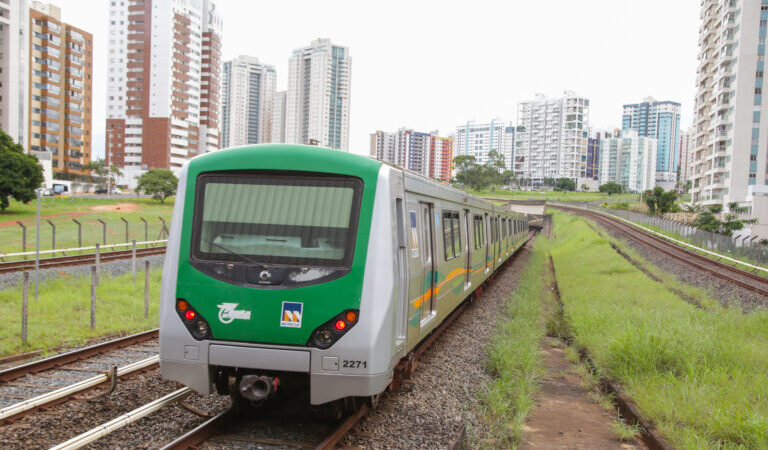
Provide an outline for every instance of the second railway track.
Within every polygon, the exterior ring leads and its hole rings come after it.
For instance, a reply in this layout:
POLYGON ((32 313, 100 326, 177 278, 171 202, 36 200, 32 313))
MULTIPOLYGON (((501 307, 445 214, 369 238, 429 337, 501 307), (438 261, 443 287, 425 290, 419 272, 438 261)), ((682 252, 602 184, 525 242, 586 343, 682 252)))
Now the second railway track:
POLYGON ((768 278, 749 272, 702 255, 650 234, 616 219, 593 211, 560 205, 551 205, 552 207, 591 218, 597 222, 663 254, 677 260, 743 288, 759 294, 768 297, 768 278))
MULTIPOLYGON (((66 266, 95 264, 96 260, 96 254, 84 254, 80 255, 74 255, 41 259, 39 263, 41 269, 46 269, 66 266)), ((35 266, 34 260, 24 260, 20 261, 4 262, 0 263, 0 274, 7 273, 33 270, 35 266)), ((101 253, 99 256, 100 263, 132 258, 132 250, 121 250, 101 253)), ((136 258, 165 254, 166 246, 160 247, 136 248, 136 258)))

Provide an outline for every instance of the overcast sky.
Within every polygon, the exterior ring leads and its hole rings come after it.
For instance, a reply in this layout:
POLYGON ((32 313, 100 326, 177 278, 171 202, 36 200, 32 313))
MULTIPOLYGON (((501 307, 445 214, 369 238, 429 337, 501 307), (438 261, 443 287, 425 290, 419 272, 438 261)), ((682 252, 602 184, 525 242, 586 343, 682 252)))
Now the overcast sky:
MULTIPOLYGON (((218 5, 224 19, 223 60, 242 54, 255 56, 278 69, 278 89, 286 89, 288 62, 291 51, 319 37, 330 38, 335 44, 348 46, 352 59, 350 137, 350 151, 363 154, 369 153, 369 134, 378 129, 390 131, 403 126, 423 131, 439 130, 444 136, 453 132, 456 126, 470 120, 486 121, 495 117, 516 122, 517 102, 532 99, 537 92, 557 97, 567 88, 591 100, 590 125, 605 128, 620 125, 622 104, 640 101, 646 96, 682 102, 683 128, 691 124, 695 86, 699 0, 671 0, 421 1, 275 1, 219 0, 218 5)), ((98 158, 104 151, 108 0, 50 0, 62 8, 62 20, 94 33, 93 148, 98 158)))

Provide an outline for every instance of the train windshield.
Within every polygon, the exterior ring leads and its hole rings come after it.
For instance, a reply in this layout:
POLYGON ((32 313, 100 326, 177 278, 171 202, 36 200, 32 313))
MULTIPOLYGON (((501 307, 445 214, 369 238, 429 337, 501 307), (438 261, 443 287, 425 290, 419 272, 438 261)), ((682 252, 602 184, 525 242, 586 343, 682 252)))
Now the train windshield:
POLYGON ((292 174, 250 173, 206 174, 200 176, 197 189, 192 257, 199 260, 227 261, 266 264, 332 267, 350 267, 360 207, 362 183, 359 179, 350 177, 292 174))

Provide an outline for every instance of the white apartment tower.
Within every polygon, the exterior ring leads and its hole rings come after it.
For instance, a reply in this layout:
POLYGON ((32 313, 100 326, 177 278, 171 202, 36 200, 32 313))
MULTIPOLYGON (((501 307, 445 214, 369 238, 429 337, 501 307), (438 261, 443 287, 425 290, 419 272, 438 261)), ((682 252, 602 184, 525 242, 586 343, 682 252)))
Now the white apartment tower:
POLYGON ((28 132, 29 96, 28 82, 29 78, 28 43, 30 38, 28 34, 29 12, 29 2, 25 0, 9 0, 4 3, 0 2, 0 69, 0 128, 12 138, 14 142, 22 144, 26 152, 30 150, 26 142, 28 132))
POLYGON ((471 121, 456 127, 454 146, 455 156, 474 156, 477 164, 486 164, 488 160, 489 151, 494 150, 503 155, 505 162, 505 169, 511 169, 514 150, 515 131, 513 125, 498 118, 485 123, 478 123, 471 121))
POLYGON ((747 205, 750 192, 768 185, 768 113, 764 114, 768 97, 762 95, 763 88, 768 88, 765 83, 765 38, 768 25, 768 0, 702 0, 700 14, 698 70, 694 118, 695 134, 692 156, 692 202, 703 205, 726 204, 732 201, 747 205))
POLYGON ((695 137, 696 133, 695 128, 692 127, 681 134, 680 141, 680 161, 678 183, 679 186, 684 189, 690 177, 691 171, 691 158, 693 154, 695 137))
POLYGON ((169 168, 177 171, 184 162, 195 155, 219 149, 219 104, 222 21, 213 0, 109 0, 106 155, 107 162, 123 168, 126 184, 134 184, 134 178, 148 168, 169 168))
POLYGON ((289 143, 312 144, 348 151, 349 139, 349 121, 351 62, 348 47, 333 45, 329 39, 316 39, 309 46, 294 50, 289 62, 289 76, 286 103, 285 141, 289 143))
POLYGON ((276 91, 274 95, 272 115, 272 130, 271 135, 272 139, 271 142, 276 143, 285 143, 286 141, 285 131, 286 111, 286 91, 276 91))
POLYGON ((533 179, 534 183, 540 182, 545 178, 571 178, 580 185, 579 179, 586 178, 589 119, 589 100, 567 90, 562 98, 548 98, 539 93, 533 101, 521 102, 518 106, 518 122, 514 155, 514 171, 517 176, 533 179))
POLYGON ((636 192, 642 192, 655 187, 657 167, 657 139, 649 137, 640 136, 636 130, 629 129, 623 132, 620 137, 604 138, 600 140, 599 184, 604 184, 611 181, 622 185, 625 191, 636 192))
POLYGON ((273 142, 272 134, 273 130, 273 103, 275 98, 276 78, 276 72, 273 66, 260 63, 258 58, 242 55, 235 59, 224 63, 222 75, 221 130, 223 148, 243 145, 273 142))

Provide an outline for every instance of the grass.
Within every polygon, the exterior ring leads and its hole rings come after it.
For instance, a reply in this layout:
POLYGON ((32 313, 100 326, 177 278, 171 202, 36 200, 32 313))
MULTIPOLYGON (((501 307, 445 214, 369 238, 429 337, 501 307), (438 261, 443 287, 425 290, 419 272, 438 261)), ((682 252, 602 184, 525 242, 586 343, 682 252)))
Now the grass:
MULTIPOLYGON (((107 223, 107 243, 111 244, 125 242, 125 225, 120 218, 125 218, 129 223, 129 240, 144 241, 144 225, 139 218, 144 217, 149 223, 148 234, 149 240, 156 240, 160 233, 162 226, 158 217, 162 217, 169 225, 173 206, 173 199, 168 200, 163 204, 148 198, 91 199, 87 198, 69 197, 71 198, 41 198, 41 223, 40 244, 41 250, 52 249, 52 229, 45 219, 49 219, 56 227, 56 248, 74 248, 78 245, 77 226, 71 219, 76 219, 82 223, 82 246, 91 246, 102 241, 103 234, 102 226, 96 219, 101 219, 107 223)), ((12 200, 10 207, 0 214, 0 253, 13 253, 22 251, 22 231, 15 221, 22 221, 27 227, 26 251, 34 251, 35 241, 36 201, 25 204, 12 200)))
POLYGON ((480 445, 492 448, 504 448, 513 447, 519 444, 525 417, 534 403, 533 396, 537 389, 539 380, 544 373, 539 347, 541 340, 545 333, 542 305, 542 298, 546 293, 543 282, 542 273, 545 266, 545 239, 538 239, 535 245, 527 267, 520 277, 517 288, 506 303, 506 310, 488 347, 489 367, 495 379, 487 385, 482 400, 483 412, 496 440, 492 442, 484 442, 480 445))
POLYGON ((752 448, 768 448, 768 326, 768 312, 761 308, 747 315, 735 308, 723 308, 700 292, 708 307, 700 309, 686 302, 668 288, 665 281, 655 282, 613 250, 608 237, 600 236, 586 224, 585 220, 563 213, 555 213, 555 239, 551 251, 555 264, 566 318, 577 345, 588 350, 599 373, 621 384, 645 417, 653 421, 675 446, 682 449, 716 448, 721 449, 752 448))
POLYGON ((543 200, 563 202, 589 202, 593 201, 610 202, 623 200, 624 201, 630 200, 639 201, 639 194, 633 194, 629 193, 609 195, 604 193, 594 192, 569 192, 569 193, 550 191, 512 191, 504 189, 496 189, 495 191, 466 189, 467 192, 473 195, 484 197, 523 200, 543 200))
POLYGON ((619 420, 617 420, 612 422, 611 426, 616 436, 621 440, 625 442, 628 442, 636 438, 640 435, 641 429, 638 424, 633 424, 631 425, 619 420))
POLYGON ((131 273, 115 277, 102 273, 100 283, 97 288, 95 329, 90 330, 90 301, 91 281, 90 276, 72 278, 63 276, 41 283, 37 301, 33 299, 34 285, 30 279, 28 318, 28 345, 22 346, 21 338, 22 282, 13 288, 0 291, 0 316, 4 319, 0 334, 0 356, 41 349, 46 349, 64 344, 81 344, 92 338, 113 334, 143 331, 157 326, 160 290, 161 268, 150 270, 150 298, 148 318, 144 318, 144 269, 137 269, 137 281, 132 283, 131 273))

